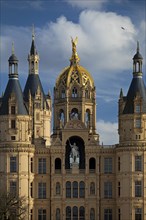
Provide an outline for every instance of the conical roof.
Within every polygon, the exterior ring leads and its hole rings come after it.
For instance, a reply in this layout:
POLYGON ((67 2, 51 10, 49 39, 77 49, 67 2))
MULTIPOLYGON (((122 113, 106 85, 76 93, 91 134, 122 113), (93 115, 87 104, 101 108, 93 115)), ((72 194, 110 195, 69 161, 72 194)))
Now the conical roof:
POLYGON ((2 98, 2 104, 0 110, 0 115, 8 115, 9 113, 9 100, 12 95, 15 97, 17 108, 17 114, 20 115, 27 115, 28 113, 25 106, 23 98, 23 96, 20 84, 18 79, 14 79, 10 78, 7 85, 4 95, 2 98))
POLYGON ((146 113, 146 89, 142 76, 142 57, 140 53, 139 52, 139 42, 137 42, 137 51, 133 58, 134 71, 133 72, 133 78, 130 86, 125 100, 126 100, 126 103, 123 112, 125 114, 130 114, 134 113, 134 101, 137 96, 139 96, 142 100, 142 112, 145 113, 146 113), (138 68, 135 67, 138 65, 138 68))

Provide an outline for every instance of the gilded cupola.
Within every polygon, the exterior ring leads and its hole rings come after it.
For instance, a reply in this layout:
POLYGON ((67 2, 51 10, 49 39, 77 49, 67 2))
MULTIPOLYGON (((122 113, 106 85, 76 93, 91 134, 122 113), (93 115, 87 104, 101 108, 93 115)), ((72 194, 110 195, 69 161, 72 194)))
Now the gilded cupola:
POLYGON ((77 37, 73 40, 71 37, 72 49, 72 54, 70 60, 70 64, 69 66, 64 68, 61 73, 57 78, 54 90, 54 132, 58 129, 63 129, 68 122, 75 119, 85 124, 88 129, 93 132, 93 130, 95 131, 95 95, 95 89, 94 82, 90 74, 84 67, 80 65, 80 59, 77 52, 77 43, 78 39, 77 37))

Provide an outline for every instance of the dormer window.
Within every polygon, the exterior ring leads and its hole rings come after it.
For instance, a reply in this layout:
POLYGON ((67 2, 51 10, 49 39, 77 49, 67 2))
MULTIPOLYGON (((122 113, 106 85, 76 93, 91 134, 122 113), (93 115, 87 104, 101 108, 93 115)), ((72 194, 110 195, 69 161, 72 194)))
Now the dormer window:
POLYGON ((14 129, 16 128, 16 121, 15 120, 11 120, 11 128, 14 129))
POLYGON ((65 91, 66 90, 62 89, 61 94, 61 98, 65 98, 65 91))
POLYGON ((90 98, 90 94, 89 90, 86 89, 85 92, 85 98, 90 98))
POLYGON ((141 120, 140 119, 136 119, 135 122, 135 127, 137 128, 141 128, 141 120))
POLYGON ((15 115, 16 113, 16 107, 15 106, 11 106, 11 114, 15 115))
POLYGON ((75 86, 72 90, 72 97, 75 98, 77 97, 77 88, 75 86))
POLYGON ((135 110, 136 113, 140 113, 140 106, 141 105, 137 104, 136 103, 135 110))

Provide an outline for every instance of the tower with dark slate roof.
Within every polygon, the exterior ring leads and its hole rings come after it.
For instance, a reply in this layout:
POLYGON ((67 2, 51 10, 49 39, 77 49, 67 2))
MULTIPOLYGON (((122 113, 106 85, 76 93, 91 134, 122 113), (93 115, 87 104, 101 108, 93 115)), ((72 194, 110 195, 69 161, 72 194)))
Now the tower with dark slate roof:
MULTIPOLYGON (((14 198, 15 194, 19 196, 24 196, 25 198, 29 198, 29 189, 28 191, 27 187, 30 183, 30 179, 34 176, 28 172, 29 168, 28 163, 29 165, 29 160, 32 156, 34 151, 34 145, 31 144, 31 140, 32 132, 30 128, 32 117, 29 115, 23 99, 23 95, 19 81, 18 74, 18 60, 14 52, 14 46, 12 49, 12 54, 8 60, 9 64, 9 79, 6 88, 5 92, 2 98, 2 103, 0 109, 0 161, 2 162, 0 166, 0 190, 10 196, 14 198)), ((19 213, 11 214, 12 219, 17 219, 16 214, 19 213)), ((29 203, 29 199, 26 199, 26 207, 29 203)), ((0 214, 0 219, 3 218, 0 214)), ((9 199, 9 205, 11 202, 9 199)))
POLYGON ((51 98, 49 94, 45 95, 39 76, 39 56, 36 49, 35 42, 35 40, 34 29, 32 35, 32 40, 30 52, 28 56, 29 70, 28 78, 27 79, 23 94, 24 94, 24 99, 29 113, 32 117, 33 119, 31 127, 32 131, 32 141, 35 142, 35 140, 38 144, 38 140, 42 141, 41 140, 46 142, 46 145, 49 145, 50 143, 51 119, 51 98))
POLYGON ((133 58, 133 78, 127 94, 127 96, 123 96, 123 92, 120 93, 119 106, 119 127, 120 143, 125 143, 129 142, 130 143, 140 141, 142 142, 146 140, 146 138, 143 132, 143 127, 145 126, 146 122, 146 88, 143 80, 142 73, 142 61, 143 59, 139 51, 139 42, 137 42, 137 49, 136 53, 133 58))
POLYGON ((12 54, 8 60, 9 64, 9 78, 4 95, 3 94, 0 110, 1 131, 0 133, 2 142, 3 141, 14 141, 29 142, 30 134, 28 134, 28 130, 30 118, 29 117, 28 112, 23 99, 23 95, 18 76, 18 60, 14 52, 14 46, 12 46, 12 54), (21 126, 22 127, 21 132, 18 128, 16 133, 15 129, 20 127, 21 126), (24 132, 23 138, 22 136, 21 136, 23 132, 24 132))

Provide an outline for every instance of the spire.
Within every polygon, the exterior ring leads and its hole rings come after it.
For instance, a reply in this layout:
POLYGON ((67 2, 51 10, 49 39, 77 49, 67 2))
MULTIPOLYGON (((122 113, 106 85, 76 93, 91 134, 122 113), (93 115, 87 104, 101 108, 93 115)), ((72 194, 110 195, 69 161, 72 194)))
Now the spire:
POLYGON ((121 87, 120 94, 120 98, 123 98, 123 91, 121 87))
POLYGON ((139 53, 139 41, 137 41, 137 53, 139 53))
POLYGON ((139 41, 137 41, 137 46, 136 53, 133 58, 133 75, 134 77, 138 77, 142 76, 142 61, 143 59, 141 54, 140 53, 139 45, 139 41))
POLYGON ((32 26, 32 40, 36 39, 35 38, 35 32, 34 23, 32 26))
POLYGON ((12 55, 16 54, 14 52, 14 42, 12 42, 12 55))
POLYGON ((78 38, 76 37, 74 41, 72 37, 71 39, 72 45, 72 57, 70 58, 71 64, 72 65, 77 65, 79 63, 80 59, 77 53, 76 49, 78 38))
POLYGON ((35 35, 34 24, 32 27, 32 42, 31 46, 30 55, 36 55, 37 53, 35 45, 35 35))

